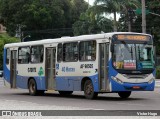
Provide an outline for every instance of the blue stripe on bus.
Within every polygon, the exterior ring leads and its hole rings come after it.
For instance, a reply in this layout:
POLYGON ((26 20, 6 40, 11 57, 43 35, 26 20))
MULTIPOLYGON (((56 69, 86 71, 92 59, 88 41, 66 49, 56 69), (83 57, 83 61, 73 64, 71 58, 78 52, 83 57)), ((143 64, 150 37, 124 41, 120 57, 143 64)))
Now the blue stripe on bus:
MULTIPOLYGON (((16 86, 19 88, 28 89, 28 80, 30 77, 21 76, 17 75, 16 86)), ((37 77, 33 77, 35 80, 37 85, 37 89, 40 90, 47 90, 45 89, 46 85, 45 87, 45 81, 44 77, 39 77, 38 75, 37 77)))
MULTIPOLYGON (((77 76, 75 77, 56 77, 55 81, 56 85, 56 89, 54 90, 62 90, 66 91, 64 90, 69 91, 73 90, 76 91, 81 91, 81 85, 82 77, 77 76)), ((16 85, 18 88, 27 89, 28 89, 28 81, 29 77, 25 76, 21 76, 17 75, 16 81, 16 85)), ((43 77, 36 76, 38 77, 33 77, 35 80, 37 85, 37 89, 40 90, 46 90, 46 84, 44 75, 43 77)), ((88 77, 92 80, 94 87, 94 91, 97 92, 99 91, 98 83, 98 79, 96 74, 95 76, 88 77)), ((10 84, 10 80, 11 79, 7 80, 10 84)))
MULTIPOLYGON (((62 76, 64 77, 59 76, 57 77, 56 78, 56 90, 73 91, 81 91, 81 85, 82 79, 85 77, 80 76, 66 77, 62 76)), ((97 92, 99 92, 99 87, 98 82, 99 84, 98 79, 98 74, 97 74, 93 76, 89 76, 88 79, 89 77, 92 81, 94 87, 94 91, 97 92)))

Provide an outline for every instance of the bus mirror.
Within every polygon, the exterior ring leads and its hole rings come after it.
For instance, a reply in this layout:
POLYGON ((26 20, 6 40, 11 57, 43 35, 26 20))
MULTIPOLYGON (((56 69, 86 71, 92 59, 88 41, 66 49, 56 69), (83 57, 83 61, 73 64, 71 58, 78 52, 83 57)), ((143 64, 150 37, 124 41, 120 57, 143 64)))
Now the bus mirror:
POLYGON ((154 49, 153 53, 154 51, 153 55, 154 55, 155 66, 157 66, 157 61, 156 50, 156 46, 152 47, 154 48, 153 51, 154 49))

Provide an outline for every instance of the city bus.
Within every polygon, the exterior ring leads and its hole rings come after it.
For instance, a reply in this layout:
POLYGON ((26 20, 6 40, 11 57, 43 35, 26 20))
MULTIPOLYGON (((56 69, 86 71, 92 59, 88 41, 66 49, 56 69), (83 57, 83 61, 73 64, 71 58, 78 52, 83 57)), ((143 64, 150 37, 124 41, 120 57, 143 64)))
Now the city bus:
POLYGON ((45 91, 50 90, 58 91, 60 95, 71 95, 75 91, 84 91, 84 96, 88 99, 92 99, 98 96, 99 93, 116 93, 122 98, 128 98, 131 94, 132 91, 153 91, 155 84, 155 56, 152 36, 148 34, 128 32, 113 32, 109 33, 95 34, 90 35, 86 35, 71 37, 65 37, 53 39, 45 39, 37 41, 23 42, 7 44, 4 47, 4 65, 3 63, 4 77, 5 81, 8 82, 11 88, 17 88, 28 89, 30 95, 39 95, 44 94, 45 91))

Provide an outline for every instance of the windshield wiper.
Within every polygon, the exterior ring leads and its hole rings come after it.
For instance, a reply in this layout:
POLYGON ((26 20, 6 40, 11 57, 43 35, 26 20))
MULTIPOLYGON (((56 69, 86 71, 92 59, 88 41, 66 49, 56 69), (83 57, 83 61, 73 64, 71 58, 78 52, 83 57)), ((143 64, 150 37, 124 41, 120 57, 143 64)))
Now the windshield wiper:
POLYGON ((133 60, 133 50, 131 45, 131 53, 130 51, 131 55, 131 59, 133 60))
POLYGON ((122 44, 124 44, 124 45, 129 52, 131 52, 130 49, 127 44, 123 41, 122 42, 121 40, 122 44))
POLYGON ((140 46, 138 46, 138 53, 139 59, 141 62, 140 55, 140 46))

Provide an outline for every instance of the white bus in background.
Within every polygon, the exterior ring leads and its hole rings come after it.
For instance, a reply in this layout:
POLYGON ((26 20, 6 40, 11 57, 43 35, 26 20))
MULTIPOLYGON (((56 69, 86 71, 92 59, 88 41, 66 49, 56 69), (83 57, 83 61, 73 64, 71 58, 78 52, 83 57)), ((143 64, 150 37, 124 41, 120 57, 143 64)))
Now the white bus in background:
POLYGON ((85 98, 91 99, 95 98, 99 93, 118 93, 121 98, 128 98, 132 91, 153 91, 155 83, 155 64, 154 55, 153 40, 151 35, 138 33, 126 32, 115 32, 111 33, 107 33, 91 35, 87 35, 72 37, 66 37, 54 39, 47 39, 36 41, 7 44, 4 47, 4 62, 3 66, 4 72, 4 79, 10 83, 11 88, 18 88, 29 89, 30 95, 38 95, 43 93, 48 90, 54 90, 58 91, 62 95, 69 95, 73 93, 73 91, 84 91, 85 98))

